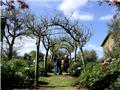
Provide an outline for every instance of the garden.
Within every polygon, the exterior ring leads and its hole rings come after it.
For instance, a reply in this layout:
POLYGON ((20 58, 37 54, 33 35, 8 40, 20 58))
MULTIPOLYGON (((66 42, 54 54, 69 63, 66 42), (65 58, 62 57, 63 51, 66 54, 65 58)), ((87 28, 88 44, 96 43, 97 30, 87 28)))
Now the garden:
POLYGON ((107 4, 110 7, 114 7, 118 9, 113 16, 112 20, 107 24, 108 30, 108 36, 105 40, 102 46, 104 50, 104 54, 100 59, 97 54, 98 49, 90 49, 84 48, 93 36, 93 31, 89 28, 82 24, 78 19, 74 20, 72 16, 67 17, 59 11, 54 11, 54 13, 49 15, 36 15, 30 8, 29 3, 22 0, 6 0, 6 2, 1 0, 0 2, 2 7, 1 12, 1 60, 0 64, 1 70, 1 90, 24 90, 22 89, 33 90, 35 89, 40 90, 120 90, 120 37, 119 39, 120 31, 120 4, 120 0, 112 0, 108 1, 104 0, 96 3, 99 3, 101 8, 103 3, 107 4), (111 45, 110 41, 107 45, 107 38, 115 42, 111 45), (26 50, 30 49, 30 51, 24 53, 25 49, 26 50), (23 50, 21 52, 22 55, 19 55, 19 50, 23 50), (31 46, 29 49, 29 47, 23 47, 26 45, 31 46))

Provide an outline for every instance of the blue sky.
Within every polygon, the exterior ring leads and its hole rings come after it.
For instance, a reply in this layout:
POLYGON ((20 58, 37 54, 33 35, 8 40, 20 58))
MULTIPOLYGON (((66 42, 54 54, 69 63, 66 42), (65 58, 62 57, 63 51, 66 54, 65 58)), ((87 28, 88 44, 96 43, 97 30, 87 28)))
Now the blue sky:
MULTIPOLYGON (((113 6, 109 6, 106 4, 101 5, 103 6, 99 6, 98 2, 95 2, 98 0, 27 0, 26 2, 29 4, 30 8, 35 14, 39 16, 40 15, 46 15, 50 16, 50 15, 54 14, 55 10, 61 11, 64 15, 68 17, 69 16, 72 14, 72 18, 75 19, 79 20, 81 24, 89 28, 94 32, 93 35, 88 43, 86 44, 85 49, 90 49, 88 50, 94 49, 97 53, 99 57, 102 57, 103 55, 103 50, 100 46, 104 39, 107 34, 108 30, 107 24, 112 18, 113 14, 115 14, 115 7, 113 6)), ((18 52, 22 55, 23 53, 31 51, 33 48, 35 51, 35 40, 29 39, 28 39, 24 45, 24 47, 18 52), (25 51, 23 52, 21 54, 21 51, 25 51)), ((41 45, 41 49, 45 54, 45 50, 43 49, 43 45, 41 45)))

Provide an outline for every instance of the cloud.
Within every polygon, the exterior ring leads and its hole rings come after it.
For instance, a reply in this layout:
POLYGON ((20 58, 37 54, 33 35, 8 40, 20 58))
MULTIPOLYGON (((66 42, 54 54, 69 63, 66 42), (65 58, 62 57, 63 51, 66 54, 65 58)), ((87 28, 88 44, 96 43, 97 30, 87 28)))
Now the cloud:
POLYGON ((65 0, 61 3, 63 4, 59 4, 61 5, 57 8, 60 10, 64 12, 68 11, 69 12, 73 11, 79 8, 80 7, 85 6, 87 4, 88 0, 81 0, 83 1, 77 0, 65 0))
POLYGON ((108 20, 112 19, 113 15, 104 15, 106 16, 102 16, 101 15, 100 20, 108 20))
POLYGON ((58 10, 62 11, 64 14, 64 15, 69 17, 70 16, 74 19, 87 20, 93 20, 94 15, 93 15, 89 13, 85 14, 81 12, 79 12, 79 8, 86 6, 88 2, 88 0, 65 0, 58 6, 58 10))
POLYGON ((85 46, 84 49, 93 50, 95 50, 98 55, 99 59, 101 57, 103 57, 103 51, 102 47, 93 45, 94 44, 89 44, 85 46))
POLYGON ((93 14, 88 13, 84 14, 84 13, 81 14, 77 11, 75 11, 72 16, 73 19, 77 19, 84 20, 88 21, 93 20, 94 16, 93 14))

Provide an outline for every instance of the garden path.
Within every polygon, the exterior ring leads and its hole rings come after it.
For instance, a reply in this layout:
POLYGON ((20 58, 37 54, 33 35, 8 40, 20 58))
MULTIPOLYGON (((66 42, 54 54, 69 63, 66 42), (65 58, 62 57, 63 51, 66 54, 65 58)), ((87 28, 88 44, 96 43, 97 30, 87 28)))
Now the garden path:
POLYGON ((72 86, 73 82, 74 82, 75 78, 70 76, 66 73, 63 73, 63 75, 55 75, 52 73, 48 73, 49 76, 47 77, 40 77, 39 80, 44 83, 42 85, 41 84, 39 89, 42 90, 86 90, 88 89, 82 88, 80 88, 72 86))

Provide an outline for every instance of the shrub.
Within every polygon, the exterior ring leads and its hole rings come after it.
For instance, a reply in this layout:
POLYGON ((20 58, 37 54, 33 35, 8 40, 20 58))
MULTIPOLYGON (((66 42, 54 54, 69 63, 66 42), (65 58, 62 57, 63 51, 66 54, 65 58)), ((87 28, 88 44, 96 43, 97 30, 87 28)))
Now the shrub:
MULTIPOLYGON (((84 50, 84 57, 86 60, 86 62, 96 62, 98 58, 96 52, 93 50, 84 50)), ((81 58, 81 54, 80 53, 82 52, 78 52, 77 59, 80 60, 81 58)))
POLYGON ((47 61, 47 72, 52 72, 52 71, 54 67, 53 61, 51 56, 48 56, 47 61))
POLYGON ((118 60, 114 60, 116 61, 110 62, 109 68, 110 66, 110 72, 119 71, 120 71, 120 59, 118 60))
MULTIPOLYGON (((39 76, 45 76, 45 72, 44 65, 44 61, 40 61, 38 65, 38 69, 39 73, 38 71, 39 76)), ((50 71, 51 69, 48 65, 47 63, 47 71, 50 71)))
MULTIPOLYGON (((1 76, 2 88, 8 88, 17 87, 15 86, 19 87, 23 87, 28 86, 32 84, 34 79, 35 63, 31 61, 20 59, 22 58, 14 58, 14 59, 7 61, 2 61, 1 66, 1 76)), ((40 76, 44 76, 44 62, 42 61, 41 60, 38 64, 38 77, 40 76)), ((49 68, 48 66, 47 68, 49 68)))
POLYGON ((33 81, 33 76, 32 76, 34 72, 34 71, 31 70, 28 66, 29 66, 27 61, 20 59, 13 59, 9 61, 2 61, 1 70, 1 76, 2 88, 10 88, 15 86, 24 85, 22 86, 27 85, 28 85, 32 83, 33 81))
POLYGON ((41 61, 39 63, 39 69, 38 67, 39 75, 40 76, 44 76, 44 63, 45 62, 41 61))
POLYGON ((92 90, 100 90, 98 89, 103 90, 106 88, 109 88, 110 85, 116 81, 120 74, 120 60, 116 60, 118 61, 110 62, 111 63, 107 65, 103 65, 100 63, 87 63, 86 67, 85 68, 86 71, 84 72, 82 69, 81 74, 78 80, 80 84, 81 84, 89 88, 92 88, 92 90))
POLYGON ((105 73, 102 72, 102 69, 100 65, 98 63, 98 65, 95 63, 88 63, 86 66, 85 70, 86 70, 84 73, 83 69, 79 78, 79 82, 85 86, 90 86, 88 87, 93 86, 91 85, 95 83, 95 82, 101 78, 102 78, 101 75, 105 73))
POLYGON ((80 75, 82 67, 81 69, 81 64, 82 66, 81 62, 73 62, 70 66, 68 72, 69 72, 71 76, 75 76, 76 77, 80 75))
POLYGON ((120 90, 120 76, 114 83, 110 85, 110 90, 120 90))
MULTIPOLYGON (((44 61, 40 61, 39 64, 38 71, 39 69, 39 76, 46 76, 45 72, 46 72, 44 68, 44 61)), ((53 65, 49 63, 47 63, 47 72, 51 72, 53 68, 53 65)))

